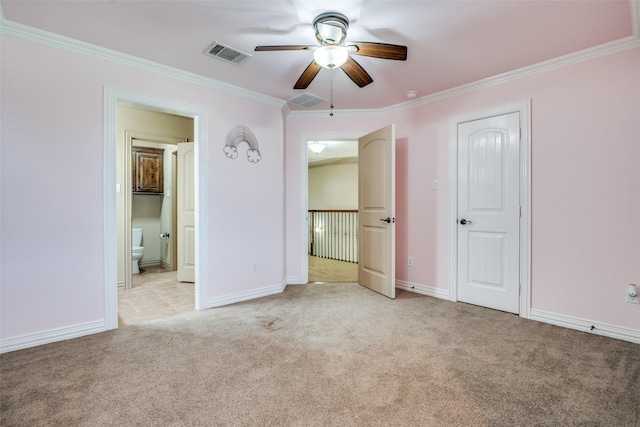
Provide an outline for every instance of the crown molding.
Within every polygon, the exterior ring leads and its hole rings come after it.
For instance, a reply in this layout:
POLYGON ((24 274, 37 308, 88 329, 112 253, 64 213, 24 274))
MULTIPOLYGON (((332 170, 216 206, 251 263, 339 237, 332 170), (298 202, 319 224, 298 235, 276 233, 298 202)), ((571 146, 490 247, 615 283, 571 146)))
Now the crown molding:
MULTIPOLYGON (((421 97, 417 99, 379 109, 357 110, 333 110, 334 116, 342 117, 363 116, 381 116, 399 112, 453 97, 537 75, 586 62, 640 47, 640 38, 633 36, 629 37, 577 52, 529 66, 494 76, 421 97)), ((314 110, 312 111, 290 111, 289 118, 306 118, 328 116, 330 110, 314 110)))
MULTIPOLYGON (((72 52, 139 69, 181 81, 209 88, 281 108, 284 115, 291 118, 316 118, 328 115, 330 110, 291 111, 286 101, 209 78, 101 47, 10 21, 5 19, 0 6, 0 33, 47 45, 72 52)), ((431 94, 409 101, 378 109, 333 110, 333 116, 344 117, 381 116, 399 112, 453 97, 586 62, 640 47, 640 3, 636 0, 629 0, 632 29, 632 36, 606 43, 518 69, 431 94)))
POLYGON ((134 68, 180 81, 204 87, 281 108, 285 105, 286 101, 216 80, 140 58, 135 56, 119 52, 74 39, 7 20, 0 13, 0 33, 33 42, 49 46, 74 53, 134 68))

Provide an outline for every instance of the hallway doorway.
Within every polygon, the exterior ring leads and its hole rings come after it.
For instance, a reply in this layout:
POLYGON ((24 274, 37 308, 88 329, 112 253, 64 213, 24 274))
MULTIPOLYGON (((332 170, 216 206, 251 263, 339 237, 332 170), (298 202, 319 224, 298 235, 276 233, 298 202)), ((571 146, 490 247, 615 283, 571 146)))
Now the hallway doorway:
POLYGON ((357 209, 358 201, 358 149, 357 140, 346 139, 324 140, 307 141, 307 185, 308 255, 305 261, 308 273, 308 282, 329 282, 358 283, 357 209))

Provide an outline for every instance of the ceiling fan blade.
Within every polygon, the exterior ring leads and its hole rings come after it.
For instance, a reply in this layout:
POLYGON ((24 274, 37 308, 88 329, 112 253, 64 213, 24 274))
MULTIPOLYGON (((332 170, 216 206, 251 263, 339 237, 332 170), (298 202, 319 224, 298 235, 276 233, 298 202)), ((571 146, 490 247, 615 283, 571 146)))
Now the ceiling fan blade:
POLYGON ((349 42, 347 45, 351 53, 366 56, 384 59, 401 60, 406 60, 407 56, 407 47, 405 46, 382 43, 368 42, 349 42), (352 46, 356 47, 354 50, 352 46))
POLYGON ((361 88, 373 82, 373 80, 369 74, 354 60, 349 56, 347 60, 341 67, 346 74, 350 77, 353 82, 357 84, 361 88))
POLYGON ((278 45, 276 46, 258 46, 253 50, 258 51, 279 51, 300 50, 311 50, 317 47, 312 45, 278 45))
POLYGON ((307 88, 319 72, 322 67, 315 62, 316 61, 312 61, 302 74, 294 86, 294 89, 303 89, 307 88))

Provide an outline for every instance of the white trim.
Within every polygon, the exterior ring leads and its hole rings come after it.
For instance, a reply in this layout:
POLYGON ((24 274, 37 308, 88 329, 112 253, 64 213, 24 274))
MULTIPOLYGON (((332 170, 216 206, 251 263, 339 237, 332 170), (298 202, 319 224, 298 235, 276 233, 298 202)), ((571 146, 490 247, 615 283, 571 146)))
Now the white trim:
MULTIPOLYGON (((308 280, 304 282, 302 281, 301 276, 293 276, 286 278, 286 281, 287 285, 298 285, 307 284, 308 280)), ((308 270, 308 265, 307 268, 308 270)))
MULTIPOLYGON (((3 15, 0 7, 0 33, 47 45, 80 54, 119 64, 133 67, 171 78, 199 85, 271 105, 281 107, 285 116, 294 117, 306 117, 327 116, 329 110, 319 110, 291 111, 287 101, 283 100, 192 73, 98 46, 8 20, 3 15)), ((417 99, 377 109, 333 110, 334 116, 379 116, 410 109, 467 93, 578 64, 640 47, 640 8, 638 0, 629 0, 632 35, 616 40, 507 72, 424 96, 417 99)))
POLYGON ((283 292, 287 286, 286 282, 282 282, 282 283, 274 285, 237 293, 220 296, 208 300, 205 308, 211 308, 218 307, 235 303, 254 299, 266 296, 278 294, 283 292))
POLYGON ((101 320, 99 321, 91 322, 53 329, 3 340, 0 344, 0 353, 5 353, 23 349, 52 343, 80 337, 92 334, 103 332, 108 329, 105 325, 105 321, 101 320))
MULTIPOLYGON (((291 111, 287 101, 242 88, 213 79, 91 44, 8 20, 0 14, 0 33, 118 64, 132 67, 186 82, 206 87, 282 108, 284 115, 290 117, 323 117, 329 114, 329 110, 317 110, 291 111)), ((578 64, 640 47, 640 7, 637 0, 629 0, 633 35, 623 38, 500 74, 424 96, 417 99, 377 109, 333 110, 334 116, 347 117, 380 116, 411 109, 445 99, 529 77, 578 64)))
POLYGON ((180 81, 197 85, 249 99, 269 105, 278 107, 282 107, 287 102, 277 98, 266 95, 183 70, 167 66, 131 55, 109 49, 18 23, 3 19, 0 23, 0 32, 4 34, 86 56, 125 66, 131 67, 173 79, 180 81))
POLYGON ((519 317, 530 318, 531 273, 530 256, 531 234, 531 115, 531 99, 521 101, 477 112, 468 113, 450 118, 450 148, 449 181, 450 189, 449 198, 449 300, 457 302, 457 201, 458 197, 457 164, 458 155, 457 144, 457 124, 515 112, 519 112, 520 118, 520 126, 522 134, 521 141, 520 170, 520 203, 522 210, 520 225, 520 280, 519 317))
POLYGON ((107 87, 104 91, 103 124, 103 157, 104 161, 103 174, 103 214, 104 222, 103 227, 104 255, 103 259, 104 271, 104 330, 116 329, 118 325, 118 313, 117 296, 119 284, 117 280, 117 228, 116 173, 117 167, 116 144, 117 139, 115 126, 116 118, 116 98, 107 94, 107 87))
POLYGON ((301 222, 300 227, 301 237, 300 244, 301 242, 300 261, 301 269, 299 281, 294 284, 304 284, 308 283, 308 249, 309 245, 308 238, 308 142, 314 140, 356 140, 361 136, 366 134, 365 132, 351 131, 343 132, 325 132, 305 133, 300 135, 300 172, 299 176, 300 188, 300 206, 301 210, 300 214, 301 222))
POLYGON ((104 182, 103 187, 105 204, 103 214, 105 218, 104 233, 105 256, 104 260, 105 270, 104 288, 105 292, 105 329, 117 329, 117 257, 116 244, 117 228, 115 219, 116 211, 115 189, 116 185, 116 150, 115 119, 118 101, 142 106, 166 113, 194 118, 195 162, 196 207, 195 222, 198 232, 196 236, 196 271, 195 304, 198 310, 205 308, 204 303, 207 299, 208 291, 207 286, 208 282, 207 267, 208 252, 207 233, 207 217, 208 205, 207 196, 208 170, 207 165, 208 153, 208 110, 203 108, 128 91, 104 87, 104 182))
MULTIPOLYGON (((630 0, 631 15, 633 31, 633 35, 545 61, 455 87, 421 97, 414 100, 408 101, 382 108, 374 109, 334 110, 334 116, 345 117, 381 116, 399 112, 483 89, 492 87, 541 74, 551 71, 568 67, 640 47, 640 3, 635 0, 630 0)), ((329 110, 309 110, 301 111, 290 111, 289 117, 296 118, 324 117, 329 114, 329 110)))
POLYGON ((530 314, 530 319, 541 322, 563 327, 621 340, 628 341, 633 343, 640 344, 640 330, 633 329, 596 322, 590 320, 564 315, 557 314, 535 309, 531 309, 530 314))
POLYGON ((425 285, 398 280, 396 280, 396 288, 436 298, 447 300, 449 300, 449 293, 448 289, 443 289, 425 285))

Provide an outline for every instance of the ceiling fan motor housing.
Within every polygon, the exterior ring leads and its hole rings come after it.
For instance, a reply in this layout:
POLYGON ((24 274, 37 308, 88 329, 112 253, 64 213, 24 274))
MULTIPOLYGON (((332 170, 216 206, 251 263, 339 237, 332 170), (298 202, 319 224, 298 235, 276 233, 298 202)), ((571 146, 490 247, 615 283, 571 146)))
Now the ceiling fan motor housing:
POLYGON ((342 45, 346 38, 346 33, 349 26, 349 21, 346 16, 337 12, 327 12, 317 16, 313 23, 317 40, 322 45, 342 45))

